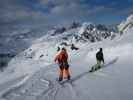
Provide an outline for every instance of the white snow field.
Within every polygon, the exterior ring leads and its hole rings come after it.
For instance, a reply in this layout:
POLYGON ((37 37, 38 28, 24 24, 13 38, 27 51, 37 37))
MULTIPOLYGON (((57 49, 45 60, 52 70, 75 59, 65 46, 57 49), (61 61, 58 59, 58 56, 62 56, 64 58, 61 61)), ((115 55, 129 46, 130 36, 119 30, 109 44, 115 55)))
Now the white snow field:
POLYGON ((31 47, 18 55, 9 63, 7 70, 0 74, 0 100, 133 100, 133 27, 125 30, 124 33, 121 37, 116 38, 112 41, 108 40, 103 40, 102 42, 88 43, 77 43, 76 45, 80 49, 76 51, 71 51, 70 47, 66 47, 69 55, 69 62, 70 66, 71 76, 72 83, 68 82, 64 82, 61 86, 56 80, 58 77, 58 64, 54 63, 54 59, 56 52, 57 46, 55 41, 50 40, 46 42, 43 41, 43 37, 35 42, 31 47), (100 47, 102 47, 104 53, 105 63, 104 67, 95 72, 91 73, 88 72, 92 66, 96 64, 95 54, 100 47))

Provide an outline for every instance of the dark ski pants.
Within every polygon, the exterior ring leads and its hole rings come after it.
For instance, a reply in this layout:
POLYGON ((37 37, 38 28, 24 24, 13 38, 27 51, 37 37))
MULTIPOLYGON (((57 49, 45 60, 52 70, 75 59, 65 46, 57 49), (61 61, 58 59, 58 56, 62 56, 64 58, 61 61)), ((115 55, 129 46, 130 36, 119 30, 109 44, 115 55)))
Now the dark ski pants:
POLYGON ((97 58, 97 64, 96 62, 95 68, 97 69, 101 67, 103 65, 102 60, 98 60, 97 58))
POLYGON ((64 78, 69 78, 70 76, 69 66, 67 62, 61 62, 59 65, 59 78, 63 79, 64 78))

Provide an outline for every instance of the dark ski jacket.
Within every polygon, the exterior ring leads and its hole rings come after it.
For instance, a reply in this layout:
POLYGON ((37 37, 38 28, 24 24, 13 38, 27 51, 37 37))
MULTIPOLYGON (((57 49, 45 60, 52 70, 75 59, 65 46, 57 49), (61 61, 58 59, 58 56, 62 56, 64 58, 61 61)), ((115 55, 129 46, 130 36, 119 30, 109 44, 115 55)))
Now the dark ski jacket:
POLYGON ((104 64, 104 59, 103 52, 102 51, 98 51, 96 54, 96 59, 100 61, 103 61, 104 64))

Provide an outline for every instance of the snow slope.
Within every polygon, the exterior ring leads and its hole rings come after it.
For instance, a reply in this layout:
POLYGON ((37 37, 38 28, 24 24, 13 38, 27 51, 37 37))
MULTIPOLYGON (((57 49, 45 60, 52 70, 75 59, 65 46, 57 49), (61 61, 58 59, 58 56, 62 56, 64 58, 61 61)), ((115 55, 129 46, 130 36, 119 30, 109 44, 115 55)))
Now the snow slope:
POLYGON ((58 76, 57 70, 58 70, 57 64, 53 62, 54 57, 56 53, 57 45, 56 45, 58 40, 54 41, 49 40, 44 42, 46 38, 42 38, 36 41, 30 48, 16 56, 9 64, 10 67, 2 74, 0 74, 1 79, 0 86, 0 99, 3 100, 69 100, 108 100, 133 100, 133 86, 132 88, 133 80, 132 74, 133 72, 133 66, 132 68, 133 62, 132 63, 133 55, 133 36, 132 31, 133 33, 133 28, 129 28, 121 37, 116 38, 112 41, 108 40, 104 40, 100 42, 92 43, 79 43, 75 44, 80 48, 76 51, 72 51, 69 46, 66 47, 68 51, 69 55, 69 61, 71 72, 72 79, 72 83, 66 82, 62 85, 58 84, 56 80, 58 76), (100 47, 104 48, 103 49, 105 60, 105 67, 96 72, 92 73, 88 73, 89 69, 96 63, 95 54, 100 47))
POLYGON ((133 14, 131 15, 124 21, 118 26, 119 31, 127 31, 129 29, 133 27, 133 14))

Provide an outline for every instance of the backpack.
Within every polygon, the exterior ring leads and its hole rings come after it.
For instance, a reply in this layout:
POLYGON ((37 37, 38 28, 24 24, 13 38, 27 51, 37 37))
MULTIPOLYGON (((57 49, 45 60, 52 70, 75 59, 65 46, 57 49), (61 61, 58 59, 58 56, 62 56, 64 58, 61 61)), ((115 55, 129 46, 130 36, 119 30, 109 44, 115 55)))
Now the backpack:
POLYGON ((65 51, 61 51, 59 55, 58 60, 60 62, 64 62, 65 61, 66 62, 68 57, 66 52, 65 51))

